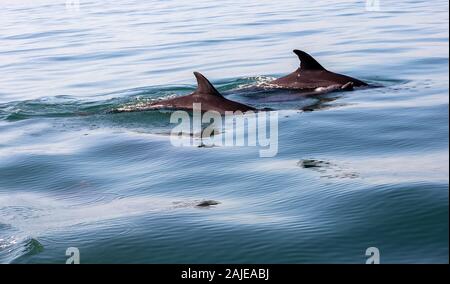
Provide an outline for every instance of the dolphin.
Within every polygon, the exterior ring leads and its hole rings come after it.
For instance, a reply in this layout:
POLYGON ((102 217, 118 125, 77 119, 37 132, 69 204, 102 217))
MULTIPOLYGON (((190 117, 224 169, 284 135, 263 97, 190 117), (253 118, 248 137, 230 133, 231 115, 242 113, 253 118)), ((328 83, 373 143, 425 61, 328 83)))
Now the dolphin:
POLYGON ((197 82, 197 89, 192 94, 175 98, 162 100, 144 105, 131 108, 127 107, 116 109, 115 112, 125 112, 140 111, 164 109, 193 111, 193 103, 201 103, 201 111, 216 111, 223 114, 227 111, 240 111, 244 112, 257 110, 255 108, 224 98, 214 86, 210 83, 208 79, 198 72, 194 72, 197 82))
POLYGON ((273 81, 269 82, 270 85, 274 85, 279 88, 292 89, 306 91, 306 92, 317 91, 321 93, 339 90, 353 90, 353 87, 357 87, 368 86, 368 84, 357 79, 344 75, 332 72, 327 70, 310 55, 303 51, 299 50, 292 50, 300 58, 300 67, 292 73, 286 76, 280 78, 273 81))

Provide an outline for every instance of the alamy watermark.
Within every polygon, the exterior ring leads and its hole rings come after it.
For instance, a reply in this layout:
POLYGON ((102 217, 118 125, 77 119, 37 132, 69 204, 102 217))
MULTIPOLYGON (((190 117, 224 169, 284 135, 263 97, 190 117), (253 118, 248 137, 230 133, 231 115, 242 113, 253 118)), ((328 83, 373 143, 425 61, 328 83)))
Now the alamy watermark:
POLYGON ((370 247, 366 249, 365 255, 369 257, 366 260, 366 264, 380 264, 380 252, 378 248, 376 247, 370 247))
MULTIPOLYGON (((378 248, 376 247, 370 247, 366 249, 365 254, 368 258, 366 260, 366 264, 380 264, 380 252, 378 248)), ((70 247, 66 249, 65 255, 68 256, 67 261, 66 259, 66 264, 80 264, 80 252, 78 248, 76 247, 70 247)))
POLYGON ((70 11, 74 11, 76 12, 80 10, 80 0, 66 0, 65 3, 66 10, 70 11))
POLYGON ((170 123, 179 124, 173 128, 170 136, 172 145, 178 147, 187 146, 210 147, 218 146, 233 147, 245 146, 249 147, 259 147, 259 157, 274 157, 278 152, 278 112, 274 111, 268 111, 258 112, 248 111, 244 113, 240 111, 226 111, 223 115, 216 111, 210 111, 202 112, 200 103, 193 103, 193 109, 192 116, 187 111, 175 111, 170 118, 170 123))
POLYGON ((80 264, 80 252, 78 248, 74 247, 70 247, 66 249, 66 256, 68 256, 67 261, 66 259, 66 264, 80 264))

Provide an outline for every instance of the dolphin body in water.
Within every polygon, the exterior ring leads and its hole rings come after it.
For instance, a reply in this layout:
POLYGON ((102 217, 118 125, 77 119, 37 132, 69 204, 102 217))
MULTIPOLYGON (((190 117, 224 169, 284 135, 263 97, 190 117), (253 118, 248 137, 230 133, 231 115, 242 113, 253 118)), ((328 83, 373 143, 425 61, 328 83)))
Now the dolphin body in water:
POLYGON ((319 93, 324 93, 339 90, 353 90, 353 87, 357 87, 368 86, 368 84, 357 79, 344 75, 332 72, 327 70, 310 55, 303 51, 299 50, 292 51, 300 58, 300 67, 292 73, 288 75, 270 82, 269 83, 270 85, 274 85, 278 88, 290 89, 304 91, 309 93, 317 91, 319 93))
POLYGON ((226 111, 240 111, 244 112, 249 111, 256 111, 255 108, 224 98, 212 84, 208 80, 208 79, 198 72, 193 72, 197 80, 197 89, 192 94, 174 98, 162 100, 144 105, 131 108, 129 107, 125 107, 117 109, 113 112, 125 112, 142 111, 163 109, 170 110, 170 109, 192 111, 194 103, 201 104, 201 111, 216 111, 224 115, 226 111))

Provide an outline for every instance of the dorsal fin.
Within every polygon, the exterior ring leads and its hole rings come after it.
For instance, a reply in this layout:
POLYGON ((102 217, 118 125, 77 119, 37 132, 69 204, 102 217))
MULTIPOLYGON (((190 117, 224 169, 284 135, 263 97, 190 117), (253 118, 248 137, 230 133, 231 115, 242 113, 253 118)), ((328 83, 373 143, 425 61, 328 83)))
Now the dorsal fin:
POLYGON ((195 93, 199 94, 208 95, 213 95, 222 97, 222 96, 213 85, 209 82, 207 78, 202 75, 202 74, 198 72, 194 72, 194 74, 197 80, 197 88, 195 92, 195 93))
POLYGON ((303 70, 325 70, 325 68, 321 65, 310 55, 303 51, 299 50, 293 50, 293 51, 299 58, 301 63, 300 64, 300 69, 303 70))

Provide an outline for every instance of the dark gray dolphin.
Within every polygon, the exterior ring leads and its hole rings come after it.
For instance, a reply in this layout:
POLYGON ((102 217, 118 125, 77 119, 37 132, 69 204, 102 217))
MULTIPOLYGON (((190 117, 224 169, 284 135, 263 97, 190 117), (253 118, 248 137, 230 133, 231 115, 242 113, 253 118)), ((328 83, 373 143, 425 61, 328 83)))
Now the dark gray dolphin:
POLYGON ((344 75, 332 72, 327 70, 310 55, 303 51, 299 50, 292 51, 300 58, 300 67, 292 73, 284 77, 274 80, 269 83, 281 88, 302 90, 307 91, 313 91, 317 89, 322 93, 327 91, 344 90, 351 90, 355 87, 367 86, 366 83, 354 78, 344 75))
POLYGON ((218 91, 203 75, 198 72, 193 72, 197 80, 197 89, 192 94, 180 97, 158 101, 141 106, 133 107, 134 108, 126 107, 118 109, 114 112, 122 112, 141 111, 163 109, 185 110, 192 111, 194 103, 201 103, 201 111, 216 111, 223 114, 227 111, 240 111, 244 112, 252 110, 252 111, 256 110, 255 108, 224 98, 218 91))

